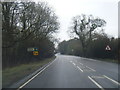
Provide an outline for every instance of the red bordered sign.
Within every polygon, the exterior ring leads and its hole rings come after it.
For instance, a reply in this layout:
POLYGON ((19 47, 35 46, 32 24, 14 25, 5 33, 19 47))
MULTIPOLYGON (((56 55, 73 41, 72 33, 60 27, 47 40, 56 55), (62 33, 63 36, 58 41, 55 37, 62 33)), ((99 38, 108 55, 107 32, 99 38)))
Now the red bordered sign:
POLYGON ((105 50, 110 51, 111 49, 109 45, 107 45, 105 49, 105 50))

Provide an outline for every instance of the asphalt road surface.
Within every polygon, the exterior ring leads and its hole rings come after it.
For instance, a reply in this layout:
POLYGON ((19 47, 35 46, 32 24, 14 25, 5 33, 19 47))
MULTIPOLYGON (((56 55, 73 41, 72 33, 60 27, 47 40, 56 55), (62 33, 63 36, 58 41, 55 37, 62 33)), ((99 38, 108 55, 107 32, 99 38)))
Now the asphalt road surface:
POLYGON ((36 75, 29 80, 20 87, 21 88, 100 88, 104 90, 106 88, 118 88, 120 85, 120 83, 118 83, 118 64, 110 63, 96 60, 84 58, 74 56, 66 55, 57 55, 57 58, 36 75))

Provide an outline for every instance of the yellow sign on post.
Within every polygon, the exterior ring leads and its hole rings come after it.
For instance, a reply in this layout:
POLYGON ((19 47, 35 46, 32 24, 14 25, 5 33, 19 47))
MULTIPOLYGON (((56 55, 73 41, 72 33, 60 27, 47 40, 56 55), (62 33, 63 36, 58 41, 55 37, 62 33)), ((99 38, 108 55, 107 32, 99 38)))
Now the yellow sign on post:
POLYGON ((35 56, 39 54, 38 51, 33 51, 33 55, 35 55, 35 56))

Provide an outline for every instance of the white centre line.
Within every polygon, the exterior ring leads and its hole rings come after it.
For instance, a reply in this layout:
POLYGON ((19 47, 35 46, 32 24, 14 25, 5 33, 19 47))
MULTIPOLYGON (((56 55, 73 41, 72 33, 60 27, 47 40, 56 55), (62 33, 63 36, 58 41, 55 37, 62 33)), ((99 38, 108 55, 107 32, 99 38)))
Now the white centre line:
POLYGON ((84 64, 80 63, 78 63, 82 65, 84 64))
POLYGON ((16 90, 19 90, 29 83, 30 82, 35 78, 47 68, 55 61, 57 60, 52 61, 49 65, 48 65, 35 75, 27 81, 16 90))
POLYGON ((104 77, 108 79, 117 84, 120 85, 120 83, 110 78, 105 75, 103 75, 104 77))
POLYGON ((86 67, 88 68, 92 70, 93 71, 97 71, 87 66, 86 67))
POLYGON ((82 72, 84 71, 79 67, 77 66, 78 69, 82 72))
POLYGON ((74 62, 73 65, 76 65, 74 62))
POLYGON ((89 76, 87 77, 96 85, 102 90, 103 90, 105 89, 94 80, 89 76))

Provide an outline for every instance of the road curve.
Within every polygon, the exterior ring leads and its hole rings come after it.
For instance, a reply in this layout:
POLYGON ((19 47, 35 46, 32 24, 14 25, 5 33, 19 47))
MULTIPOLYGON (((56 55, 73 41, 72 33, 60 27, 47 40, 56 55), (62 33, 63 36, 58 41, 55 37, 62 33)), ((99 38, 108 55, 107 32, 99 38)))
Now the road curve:
POLYGON ((22 88, 100 88, 103 90, 105 89, 103 88, 118 88, 120 85, 120 83, 118 83, 118 64, 111 63, 100 61, 95 60, 91 59, 78 57, 74 56, 66 55, 57 55, 56 59, 49 65, 40 72, 30 80, 29 80, 19 87, 22 88))

